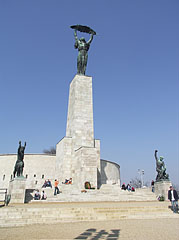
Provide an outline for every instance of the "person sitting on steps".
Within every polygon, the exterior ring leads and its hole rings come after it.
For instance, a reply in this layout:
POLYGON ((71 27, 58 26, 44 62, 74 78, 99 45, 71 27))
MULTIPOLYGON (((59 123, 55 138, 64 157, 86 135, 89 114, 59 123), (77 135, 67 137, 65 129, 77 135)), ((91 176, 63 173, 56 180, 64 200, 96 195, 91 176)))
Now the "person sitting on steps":
POLYGON ((47 198, 47 196, 44 190, 43 189, 41 196, 41 200, 46 200, 47 198))
POLYGON ((40 200, 40 196, 41 197, 38 189, 37 189, 34 194, 34 200, 40 200))
POLYGON ((66 179, 64 180, 66 181, 61 183, 63 184, 72 184, 72 178, 68 179, 70 180, 66 179))
POLYGON ((121 187, 122 190, 126 190, 126 187, 124 182, 121 187))

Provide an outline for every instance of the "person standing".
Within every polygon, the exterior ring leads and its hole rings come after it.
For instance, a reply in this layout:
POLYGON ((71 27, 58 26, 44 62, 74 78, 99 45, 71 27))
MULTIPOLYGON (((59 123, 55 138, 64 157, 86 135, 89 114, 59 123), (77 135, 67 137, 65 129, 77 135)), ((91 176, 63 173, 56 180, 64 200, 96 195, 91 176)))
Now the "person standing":
POLYGON ((55 179, 55 183, 54 184, 55 188, 54 195, 55 195, 59 194, 59 190, 58 185, 59 183, 57 179, 55 179))
POLYGON ((170 200, 173 212, 176 213, 178 212, 178 195, 176 190, 171 186, 170 185, 170 190, 168 192, 168 199, 170 200))
POLYGON ((152 192, 154 192, 154 180, 152 180, 151 184, 152 192))

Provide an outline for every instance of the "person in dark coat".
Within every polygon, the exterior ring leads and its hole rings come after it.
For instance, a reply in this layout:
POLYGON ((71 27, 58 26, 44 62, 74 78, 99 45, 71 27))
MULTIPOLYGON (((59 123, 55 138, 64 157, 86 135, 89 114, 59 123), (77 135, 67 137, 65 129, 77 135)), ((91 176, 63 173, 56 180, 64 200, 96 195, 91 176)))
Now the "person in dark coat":
POLYGON ((176 213, 178 212, 178 195, 176 190, 171 186, 170 185, 170 190, 168 192, 168 198, 171 202, 173 212, 176 213))

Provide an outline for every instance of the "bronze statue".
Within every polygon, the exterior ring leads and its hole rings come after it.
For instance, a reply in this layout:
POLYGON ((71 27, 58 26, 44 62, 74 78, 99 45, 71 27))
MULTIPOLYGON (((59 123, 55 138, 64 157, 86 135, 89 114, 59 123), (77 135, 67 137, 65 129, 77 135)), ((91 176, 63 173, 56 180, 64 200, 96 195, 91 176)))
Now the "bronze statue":
POLYGON ((19 146, 17 155, 17 159, 14 169, 14 173, 13 171, 14 179, 16 174, 17 174, 17 177, 23 176, 24 160, 23 162, 24 157, 24 153, 26 145, 26 141, 24 145, 25 146, 21 146, 21 141, 19 141, 19 146))
POLYGON ((77 74, 81 75, 85 75, 87 63, 88 57, 88 51, 90 47, 90 45, 93 39, 93 35, 96 35, 96 32, 90 28, 86 26, 79 25, 75 25, 70 27, 73 29, 74 29, 75 45, 73 46, 78 49, 77 67, 77 74), (77 30, 81 32, 83 32, 91 34, 91 35, 90 39, 86 42, 85 38, 83 37, 79 39, 78 40, 77 34, 77 30))
POLYGON ((156 181, 167 180, 169 180, 169 176, 170 175, 166 174, 166 169, 163 159, 164 159, 161 155, 159 159, 158 160, 157 154, 158 150, 155 150, 156 167, 157 174, 156 181))

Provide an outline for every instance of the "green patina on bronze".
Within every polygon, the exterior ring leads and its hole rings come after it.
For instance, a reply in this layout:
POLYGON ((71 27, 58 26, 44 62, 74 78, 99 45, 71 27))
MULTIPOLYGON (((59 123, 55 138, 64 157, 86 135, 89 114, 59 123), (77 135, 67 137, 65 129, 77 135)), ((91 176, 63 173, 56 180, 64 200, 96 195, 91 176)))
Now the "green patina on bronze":
POLYGON ((26 145, 26 141, 24 145, 25 146, 21 146, 21 141, 19 141, 19 144, 17 156, 17 160, 15 165, 13 175, 15 179, 16 174, 18 178, 19 177, 22 177, 23 175, 24 161, 23 162, 24 157, 24 153, 26 145))
POLYGON ((77 50, 78 48, 77 66, 77 74, 81 75, 85 75, 87 63, 88 57, 88 51, 90 47, 90 45, 93 39, 93 35, 96 35, 96 32, 90 28, 86 26, 79 25, 75 25, 70 27, 73 29, 74 29, 75 45, 74 46, 77 50), (85 38, 83 37, 79 39, 78 39, 77 35, 77 31, 83 32, 91 34, 91 35, 90 39, 86 42, 85 38))
POLYGON ((169 180, 169 176, 166 172, 166 169, 165 164, 163 160, 165 158, 161 157, 158 159, 157 154, 158 150, 155 150, 156 167, 157 174, 156 181, 169 180))

